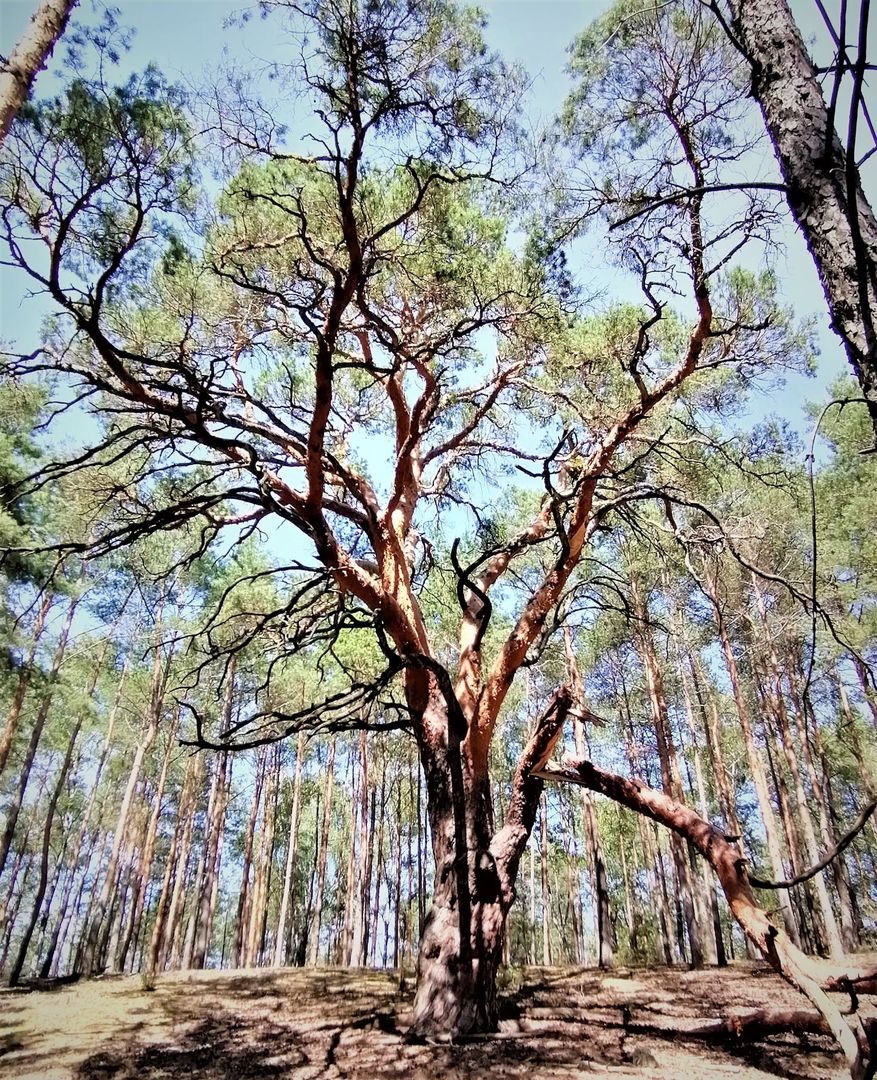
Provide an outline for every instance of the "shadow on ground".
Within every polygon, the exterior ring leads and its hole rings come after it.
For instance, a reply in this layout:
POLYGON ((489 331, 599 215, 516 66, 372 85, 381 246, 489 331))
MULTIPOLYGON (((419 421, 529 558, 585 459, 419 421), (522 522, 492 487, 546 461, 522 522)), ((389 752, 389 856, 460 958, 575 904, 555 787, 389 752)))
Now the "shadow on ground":
POLYGON ((499 1035, 452 1045, 413 1044, 399 1034, 411 997, 410 983, 401 989, 396 976, 365 972, 289 970, 176 974, 160 979, 154 992, 145 992, 137 979, 105 979, 64 987, 60 992, 0 993, 0 1075, 32 1080, 258 1080, 274 1078, 371 1080, 537 1076, 546 1080, 590 1076, 635 1080, 696 1078, 700 1080, 751 1080, 775 1076, 807 1080, 839 1080, 846 1075, 842 1060, 826 1036, 778 1034, 753 1042, 730 1038, 707 1044, 685 1032, 700 1020, 750 1006, 801 1006, 799 997, 766 969, 740 964, 724 971, 638 970, 605 974, 589 970, 530 969, 510 984, 502 998, 503 1019, 499 1035))

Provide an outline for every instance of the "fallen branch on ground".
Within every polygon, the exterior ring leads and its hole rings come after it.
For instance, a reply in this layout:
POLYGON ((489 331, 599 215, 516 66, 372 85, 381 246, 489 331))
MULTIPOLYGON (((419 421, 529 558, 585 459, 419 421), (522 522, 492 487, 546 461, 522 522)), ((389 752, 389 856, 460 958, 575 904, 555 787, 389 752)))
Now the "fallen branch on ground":
POLYGON ((873 1080, 877 1058, 877 1024, 864 1022, 857 1012, 848 1021, 823 988, 843 989, 877 977, 875 970, 867 971, 860 965, 815 960, 802 952, 759 904, 752 890, 745 861, 737 847, 727 840, 724 833, 683 804, 643 784, 600 769, 587 762, 567 763, 562 767, 549 761, 532 774, 543 779, 576 784, 597 792, 675 831, 687 839, 711 865, 718 876, 732 913, 745 934, 778 972, 808 998, 825 1021, 829 1030, 843 1051, 853 1080, 873 1080))

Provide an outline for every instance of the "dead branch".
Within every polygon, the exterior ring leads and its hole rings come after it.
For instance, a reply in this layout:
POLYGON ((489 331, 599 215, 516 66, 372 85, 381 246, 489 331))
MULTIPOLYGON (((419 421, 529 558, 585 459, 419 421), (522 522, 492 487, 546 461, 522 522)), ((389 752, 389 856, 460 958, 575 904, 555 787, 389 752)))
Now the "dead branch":
POLYGON ((789 982, 806 995, 821 1015, 844 1054, 853 1080, 864 1080, 873 1075, 871 1066, 875 1056, 873 1027, 867 1031, 859 1015, 854 1015, 849 1023, 823 988, 831 977, 835 988, 856 983, 862 977, 873 979, 876 972, 865 973, 861 967, 846 968, 845 964, 815 960, 798 949, 758 902, 752 890, 745 863, 738 849, 725 837, 724 833, 683 804, 641 783, 602 770, 587 761, 561 767, 549 762, 533 772, 542 779, 576 784, 603 794, 617 802, 671 829, 686 838, 710 864, 716 872, 732 913, 747 937, 775 969, 789 982))
POLYGON ((860 813, 851 829, 838 842, 820 861, 790 880, 780 881, 775 881, 759 878, 750 872, 748 875, 750 883, 757 888, 770 889, 788 889, 810 879, 824 869, 845 850, 864 826, 877 808, 877 799, 870 802, 860 813))

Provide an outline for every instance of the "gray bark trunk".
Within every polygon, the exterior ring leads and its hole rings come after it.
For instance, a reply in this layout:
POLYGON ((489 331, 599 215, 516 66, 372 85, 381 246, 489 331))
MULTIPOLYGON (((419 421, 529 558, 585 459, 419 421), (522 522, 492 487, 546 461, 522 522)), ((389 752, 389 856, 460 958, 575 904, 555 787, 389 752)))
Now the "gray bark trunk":
POLYGON ((814 66, 785 0, 733 0, 733 29, 753 64, 753 92, 758 100, 786 183, 788 204, 813 256, 828 303, 833 327, 843 341, 845 350, 862 388, 877 437, 877 222, 862 189, 851 146, 849 159, 837 135, 814 66))

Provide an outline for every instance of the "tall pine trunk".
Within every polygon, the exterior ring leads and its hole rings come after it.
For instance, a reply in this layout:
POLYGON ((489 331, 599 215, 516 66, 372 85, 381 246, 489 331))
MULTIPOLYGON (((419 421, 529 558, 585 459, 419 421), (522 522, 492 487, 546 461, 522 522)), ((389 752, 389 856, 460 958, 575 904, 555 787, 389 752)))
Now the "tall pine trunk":
MULTIPOLYGON (((849 158, 836 133, 834 119, 824 99, 821 83, 786 0, 732 0, 734 32, 753 65, 752 90, 759 103, 786 183, 788 203, 814 259, 831 313, 833 327, 843 340, 848 357, 866 397, 874 430, 877 437, 877 219, 863 192, 854 157, 855 147, 849 147, 849 158)), ((860 61, 864 63, 865 41, 859 43, 860 61)))
MULTIPOLYGON (((614 944, 605 865, 595 804, 590 792, 583 787, 581 793, 583 826, 591 872, 596 932, 598 966, 602 968, 612 967, 614 960, 614 944)), ((585 759, 587 746, 587 735, 582 718, 581 708, 584 704, 584 689, 573 647, 571 634, 568 625, 564 625, 563 636, 568 679, 572 687, 576 706, 574 721, 574 734, 576 754, 579 759, 585 759)))
POLYGON ((47 590, 38 609, 31 637, 31 642, 27 657, 22 665, 0 740, 0 775, 4 771, 16 732, 26 694, 34 671, 37 649, 45 627, 45 622, 54 599, 53 594, 47 590))
POLYGON ((308 961, 311 966, 318 964, 320 952, 320 935, 322 923, 322 914, 330 832, 336 745, 334 736, 330 743, 323 800, 323 812, 322 825, 319 833, 314 898, 309 933, 309 946, 308 961))
MULTIPOLYGON (((298 858, 301 799, 301 788, 304 752, 304 733, 299 731, 296 748, 296 762, 288 842, 281 902, 278 921, 273 962, 273 967, 281 967, 286 961, 287 923, 293 898, 295 877, 298 858)), ((348 903, 353 903, 352 898, 348 898, 348 903)))
POLYGON ((0 844, 0 875, 4 870, 12 843, 18 818, 23 804, 31 772, 39 744, 53 700, 55 686, 68 643, 71 626, 78 603, 78 598, 71 601, 54 651, 52 663, 48 678, 48 687, 41 700, 19 773, 18 782, 13 792, 11 801, 6 812, 6 821, 0 844))
MULTIPOLYGON (((715 622, 743 737, 744 746, 765 833, 767 849, 773 877, 781 881, 786 876, 775 816, 768 789, 767 780, 761 758, 755 744, 748 704, 744 695, 738 667, 717 590, 715 577, 708 571, 702 584, 713 605, 715 622)), ((777 897, 786 931, 796 945, 800 945, 800 933, 797 919, 786 891, 782 889, 777 897)))
MULTIPOLYGON (((663 678, 652 637, 647 605, 635 575, 631 573, 631 594, 638 623, 637 636, 646 677, 649 700, 655 729, 663 790, 673 799, 683 802, 684 796, 665 694, 663 678)), ((695 886, 685 840, 673 833, 670 837, 670 849, 677 889, 677 895, 682 907, 692 967, 701 967, 708 959, 715 963, 715 955, 706 953, 707 942, 711 944, 711 936, 703 925, 704 921, 695 896, 695 886)))

